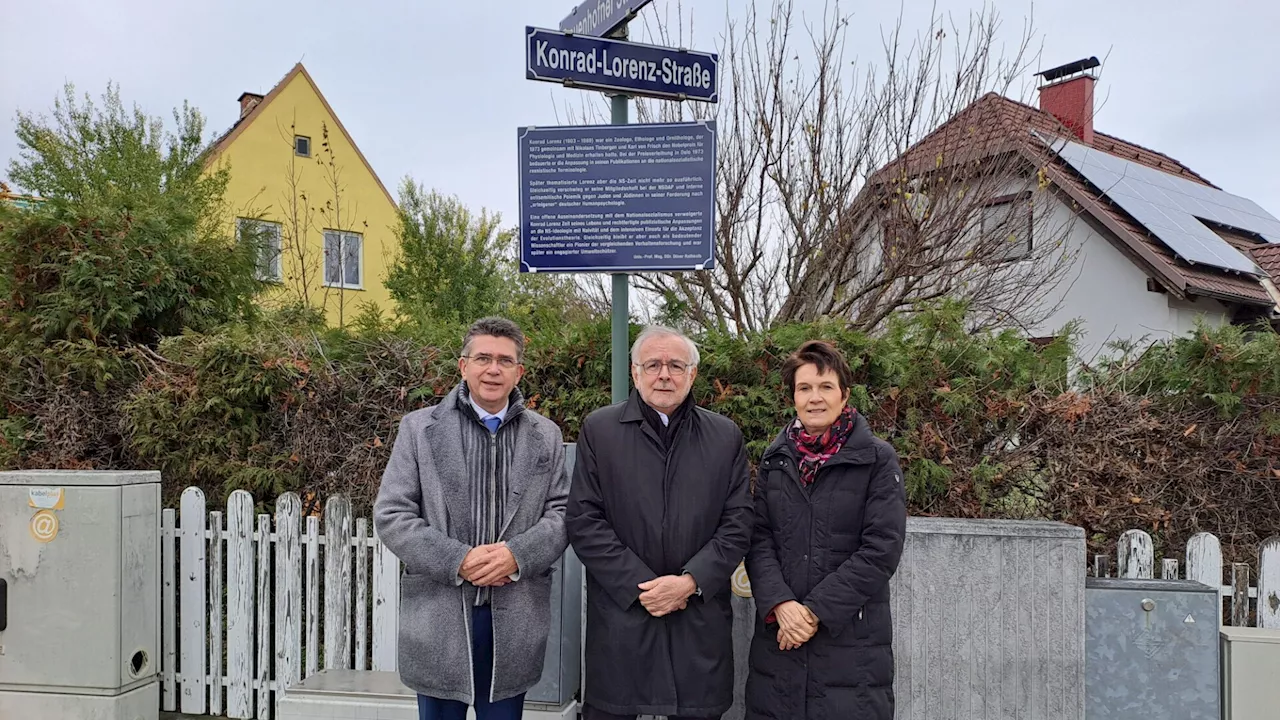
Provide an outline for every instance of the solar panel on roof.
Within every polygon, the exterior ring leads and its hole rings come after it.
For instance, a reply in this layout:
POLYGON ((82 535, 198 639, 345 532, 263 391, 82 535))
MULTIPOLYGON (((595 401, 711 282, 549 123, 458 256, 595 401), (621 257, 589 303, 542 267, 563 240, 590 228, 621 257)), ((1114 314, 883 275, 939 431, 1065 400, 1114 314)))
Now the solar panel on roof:
POLYGON ((1204 224, 1203 220, 1258 234, 1269 243, 1280 244, 1280 221, 1250 200, 1070 141, 1032 131, 1089 181, 1186 261, 1256 275, 1263 273, 1252 260, 1225 241, 1204 224))

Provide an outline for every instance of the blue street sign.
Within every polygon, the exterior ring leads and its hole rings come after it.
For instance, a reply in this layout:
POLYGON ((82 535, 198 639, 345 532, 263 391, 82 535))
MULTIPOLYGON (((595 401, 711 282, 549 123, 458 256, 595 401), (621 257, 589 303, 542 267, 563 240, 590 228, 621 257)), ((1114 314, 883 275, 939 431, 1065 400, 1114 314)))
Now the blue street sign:
POLYGON ((577 6, 573 10, 558 26, 561 31, 578 35, 602 37, 610 34, 620 25, 628 20, 652 0, 589 0, 577 6))
POLYGON ((660 98, 718 102, 718 55, 711 53, 675 49, 611 39, 579 36, 551 30, 528 27, 526 31, 526 78, 591 89, 617 91, 660 98))
POLYGON ((520 184, 520 272, 629 272, 703 270, 714 267, 714 232, 716 129, 714 120, 688 123, 519 128, 520 184))

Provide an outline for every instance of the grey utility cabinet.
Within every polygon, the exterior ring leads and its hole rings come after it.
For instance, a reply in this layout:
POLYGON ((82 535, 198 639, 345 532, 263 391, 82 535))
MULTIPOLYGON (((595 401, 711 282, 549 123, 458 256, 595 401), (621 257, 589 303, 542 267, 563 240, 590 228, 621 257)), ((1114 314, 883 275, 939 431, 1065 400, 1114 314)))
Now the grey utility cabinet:
POLYGON ((1222 657, 1223 697, 1223 720, 1249 720, 1280 717, 1280 643, 1280 630, 1243 627, 1223 627, 1220 632, 1222 657))
POLYGON ((0 628, 0 719, 154 720, 159 714, 158 658, 160 630, 160 474, 156 472, 17 471, 0 474, 0 628))
POLYGON ((1194 581, 1086 578, 1086 717, 1090 720, 1220 720, 1219 635, 1221 600, 1217 589, 1194 581))
POLYGON ((579 687, 582 628, 582 565, 570 547, 555 565, 552 583, 552 603, 551 622, 543 674, 539 682, 526 693, 526 703, 558 707, 574 700, 579 687))

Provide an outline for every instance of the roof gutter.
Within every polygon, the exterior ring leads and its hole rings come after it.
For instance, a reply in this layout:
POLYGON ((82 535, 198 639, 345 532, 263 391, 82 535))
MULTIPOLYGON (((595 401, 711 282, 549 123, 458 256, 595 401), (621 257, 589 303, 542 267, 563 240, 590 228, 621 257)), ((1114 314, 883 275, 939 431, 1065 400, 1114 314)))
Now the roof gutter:
POLYGON ((1280 314, 1280 291, 1271 279, 1267 277, 1263 277, 1259 279, 1260 284, 1266 289, 1274 304, 1272 310, 1280 314))

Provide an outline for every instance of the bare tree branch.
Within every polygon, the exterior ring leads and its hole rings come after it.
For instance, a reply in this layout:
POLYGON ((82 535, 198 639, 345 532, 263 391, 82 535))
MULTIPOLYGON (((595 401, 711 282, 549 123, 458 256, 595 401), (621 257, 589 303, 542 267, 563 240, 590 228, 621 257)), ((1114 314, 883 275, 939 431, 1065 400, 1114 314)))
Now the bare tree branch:
MULTIPOLYGON (((793 0, 771 0, 765 16, 754 1, 730 18, 721 44, 721 100, 718 105, 637 99, 636 114, 641 123, 716 119, 718 128, 716 268, 703 272, 638 274, 634 284, 651 305, 681 312, 695 326, 750 333, 777 323, 840 315, 857 327, 874 328, 892 314, 944 296, 970 302, 976 324, 1032 325, 1053 311, 1042 302, 1073 264, 1063 246, 1073 218, 1054 211, 1052 192, 1037 174, 1035 163, 1010 143, 1008 119, 980 101, 989 93, 1017 97, 1033 60, 1030 17, 1013 49, 997 55, 1000 18, 988 8, 958 21, 933 12, 927 25, 911 39, 902 18, 883 36, 880 63, 860 64, 845 57, 849 19, 838 2, 828 3, 816 19, 797 18, 793 0), (934 131, 963 112, 970 113, 941 134, 934 131)), ((674 12, 645 24, 646 41, 688 47, 692 26, 677 3, 674 12)), ((605 105, 584 105, 570 117, 598 123, 605 105)))

